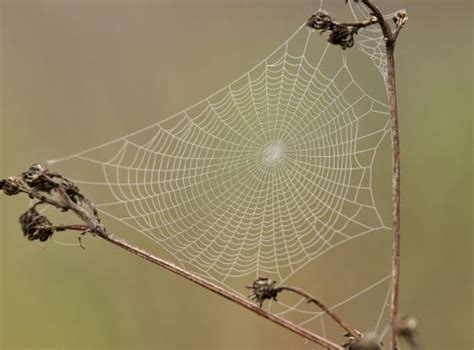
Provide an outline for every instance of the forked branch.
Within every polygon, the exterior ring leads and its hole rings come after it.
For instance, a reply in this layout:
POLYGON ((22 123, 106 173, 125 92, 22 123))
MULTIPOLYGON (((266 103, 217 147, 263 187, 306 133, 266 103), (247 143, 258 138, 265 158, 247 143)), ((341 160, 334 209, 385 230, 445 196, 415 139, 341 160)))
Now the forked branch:
MULTIPOLYGON (((391 297, 390 306, 390 320, 391 324, 390 345, 391 350, 398 350, 396 324, 398 319, 399 299, 400 261, 400 241, 401 237, 400 230, 400 147, 398 113, 396 86, 395 63, 395 45, 399 34, 408 19, 404 9, 398 11, 392 19, 394 23, 394 27, 387 21, 379 8, 370 0, 352 0, 355 2, 362 2, 369 10, 370 14, 375 20, 371 17, 368 21, 364 21, 362 27, 373 24, 378 24, 382 31, 385 41, 387 65, 387 74, 386 78, 388 95, 390 103, 391 137, 392 153, 392 222, 393 232, 392 255, 391 297)), ((357 34, 359 27, 352 25, 345 26, 332 20, 328 13, 324 11, 320 11, 308 20, 308 26, 312 28, 323 32, 327 30, 331 31, 328 41, 334 44, 339 45, 344 49, 351 47, 354 43, 354 35, 357 34)))
POLYGON ((387 87, 390 104, 391 135, 392 155, 392 226, 393 232, 392 255, 391 299, 390 304, 390 313, 391 331, 389 341, 390 350, 398 350, 398 345, 396 325, 399 317, 399 292, 400 270, 400 242, 401 238, 400 223, 400 150, 399 125, 395 67, 395 45, 399 34, 408 19, 405 10, 399 10, 393 19, 396 28, 392 29, 379 10, 370 0, 361 0, 373 13, 378 20, 385 37, 386 44, 387 66, 387 87))
POLYGON ((278 286, 276 282, 269 278, 261 277, 254 281, 253 285, 246 287, 252 290, 252 299, 256 301, 261 307, 266 299, 270 299, 277 300, 277 296, 282 292, 287 291, 294 293, 306 299, 307 303, 314 303, 338 324, 343 329, 347 332, 345 336, 351 336, 358 339, 361 335, 361 333, 353 328, 332 310, 319 300, 307 292, 299 288, 291 286, 282 285, 278 286))

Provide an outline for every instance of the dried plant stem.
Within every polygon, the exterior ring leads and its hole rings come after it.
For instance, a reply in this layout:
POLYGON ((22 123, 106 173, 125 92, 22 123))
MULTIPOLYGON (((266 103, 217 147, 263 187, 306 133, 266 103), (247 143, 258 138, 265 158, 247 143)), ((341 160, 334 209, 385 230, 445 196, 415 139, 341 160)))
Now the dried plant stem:
POLYGON ((364 28, 373 24, 378 24, 381 28, 385 42, 387 65, 388 69, 386 78, 388 95, 390 103, 390 110, 392 157, 392 225, 393 229, 392 262, 391 294, 390 309, 390 320, 391 324, 390 345, 391 350, 398 350, 395 328, 398 316, 400 267, 400 241, 401 237, 400 230, 400 148, 397 101, 395 74, 395 44, 401 30, 407 19, 405 10, 399 10, 393 18, 395 25, 393 29, 384 17, 378 6, 374 5, 371 0, 352 0, 356 2, 361 1, 369 10, 371 16, 369 20, 356 23, 339 23, 333 20, 326 11, 319 11, 309 18, 306 25, 310 28, 323 32, 330 31, 328 41, 335 45, 339 45, 344 49, 354 46, 355 36, 360 28, 364 28))
POLYGON ((398 318, 399 298, 400 262, 400 243, 401 239, 400 220, 400 149, 399 134, 397 100, 395 80, 394 43, 391 45, 387 45, 388 75, 388 87, 391 109, 391 132, 392 154, 392 218, 393 232, 392 255, 391 299, 390 306, 390 319, 392 326, 392 331, 390 337, 390 346, 392 350, 397 350, 398 347, 396 334, 393 329, 398 318))
POLYGON ((106 241, 148 261, 190 281, 243 307, 283 327, 292 332, 328 349, 335 350, 344 350, 341 346, 323 337, 313 333, 304 328, 267 311, 261 308, 254 303, 199 276, 133 245, 118 237, 100 225, 100 221, 96 215, 86 210, 79 204, 73 201, 60 184, 57 188, 60 199, 52 198, 21 184, 20 192, 24 192, 31 198, 36 199, 41 203, 45 203, 64 211, 73 211, 86 225, 64 225, 50 226, 58 231, 62 231, 66 229, 85 231, 92 233, 106 241))
POLYGON ((378 21, 375 17, 368 20, 360 22, 344 22, 340 23, 341 26, 348 27, 358 28, 360 29, 365 28, 374 24, 378 23, 378 21))
POLYGON ((400 260, 400 242, 401 238, 400 223, 400 149, 399 132, 398 111, 396 87, 395 64, 395 44, 401 29, 406 21, 406 18, 403 12, 399 18, 393 31, 387 22, 378 7, 373 4, 370 0, 361 0, 377 19, 383 33, 386 44, 387 66, 387 83, 390 106, 391 134, 392 156, 392 220, 393 232, 392 255, 391 297, 390 306, 390 312, 391 332, 389 342, 390 350, 398 350, 398 344, 395 330, 394 329, 398 316, 399 300, 400 260))
POLYGON ((328 349, 340 350, 344 349, 339 345, 325 338, 311 332, 293 323, 267 311, 261 308, 256 304, 211 282, 200 277, 171 263, 134 246, 110 233, 98 236, 105 240, 125 250, 159 266, 188 280, 239 305, 283 327, 292 332, 328 349))
POLYGON ((63 231, 71 230, 76 231, 86 231, 90 228, 87 225, 73 224, 69 225, 50 225, 52 226, 48 227, 58 232, 63 231))
POLYGON ((337 323, 350 335, 356 338, 360 336, 360 332, 348 325, 345 321, 332 311, 332 310, 319 300, 315 298, 304 290, 295 287, 289 286, 281 286, 277 289, 281 291, 285 290, 290 291, 299 295, 307 299, 308 303, 312 302, 318 306, 322 310, 337 323))

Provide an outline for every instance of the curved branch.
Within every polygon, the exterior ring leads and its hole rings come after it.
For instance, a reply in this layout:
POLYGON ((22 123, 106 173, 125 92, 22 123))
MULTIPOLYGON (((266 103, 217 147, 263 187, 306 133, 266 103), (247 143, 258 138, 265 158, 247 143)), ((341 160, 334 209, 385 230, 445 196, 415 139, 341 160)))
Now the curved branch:
POLYGON ((277 288, 281 291, 285 290, 290 291, 299 295, 307 299, 308 303, 314 303, 345 330, 351 337, 357 338, 361 336, 361 333, 350 326, 340 317, 336 314, 328 307, 323 303, 302 289, 290 286, 281 286, 277 288))
POLYGON ((392 31, 390 25, 388 24, 379 8, 375 5, 369 0, 362 0, 362 1, 369 9, 370 10, 372 15, 376 17, 380 26, 384 36, 387 41, 391 41, 392 39, 392 31))

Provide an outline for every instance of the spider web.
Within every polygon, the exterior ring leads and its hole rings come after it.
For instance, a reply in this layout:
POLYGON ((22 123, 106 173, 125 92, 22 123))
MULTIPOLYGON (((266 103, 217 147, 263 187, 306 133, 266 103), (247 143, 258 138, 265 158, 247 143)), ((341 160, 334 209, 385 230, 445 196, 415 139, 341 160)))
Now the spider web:
MULTIPOLYGON (((241 294, 246 293, 242 279, 248 284, 257 277, 268 276, 285 283, 310 262, 371 233, 387 230, 375 202, 373 187, 373 167, 376 153, 389 129, 388 104, 366 92, 347 64, 350 53, 329 45, 318 35, 307 30, 303 25, 268 56, 244 74, 218 91, 178 113, 138 131, 67 157, 49 161, 55 167, 83 169, 82 178, 73 179, 85 192, 94 194, 97 206, 103 217, 115 220, 148 238, 169 254, 171 259, 185 268, 241 294)), ((374 290, 381 289, 381 312, 373 317, 372 329, 380 331, 387 321, 384 312, 389 297, 388 288, 389 271, 385 269, 365 285, 359 285, 335 295, 332 308, 342 307, 374 290)), ((290 299, 269 305, 272 311, 303 325, 311 325, 326 334, 325 315, 306 305, 302 299, 290 299)), ((356 38, 356 47, 363 56, 370 59, 384 84, 386 73, 384 43, 379 29, 374 26, 361 31, 356 38)), ((357 19, 368 18, 367 12, 358 4, 350 4, 351 13, 357 19)))
MULTIPOLYGON (((387 70, 385 50, 385 41, 383 36, 379 27, 371 26, 366 28, 361 32, 356 41, 356 47, 366 54, 377 68, 384 79, 386 81, 387 74, 387 70)), ((358 6, 348 2, 349 7, 354 20, 359 21, 368 17, 367 10, 361 6, 358 6)), ((395 13, 393 13, 385 16, 386 20, 394 17, 395 13)))

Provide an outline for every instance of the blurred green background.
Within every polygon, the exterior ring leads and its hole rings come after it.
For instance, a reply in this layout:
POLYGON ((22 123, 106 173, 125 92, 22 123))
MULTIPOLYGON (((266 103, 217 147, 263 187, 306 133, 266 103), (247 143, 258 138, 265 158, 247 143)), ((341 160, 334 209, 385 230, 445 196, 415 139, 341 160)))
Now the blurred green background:
MULTIPOLYGON (((61 157, 124 135, 174 113, 208 95, 250 68, 284 40, 319 6, 319 1, 25 1, 2 0, 1 5, 1 178, 18 173, 34 161, 61 157)), ((399 39, 397 61, 402 146, 403 196, 401 310, 418 318, 425 349, 473 349, 472 320, 472 148, 473 10, 471 1, 380 1, 387 11, 407 7, 410 20, 399 39)), ((53 244, 42 245, 28 242, 22 236, 16 220, 27 204, 23 198, 5 198, 1 196, 1 304, 0 345, 2 349, 311 349, 301 339, 185 281, 96 240, 87 240, 87 250, 53 244)), ((326 1, 325 7, 332 12, 344 10, 342 1, 326 1)), ((390 157, 386 146, 383 155, 390 157)), ((374 262, 364 261, 369 268, 374 262)))

